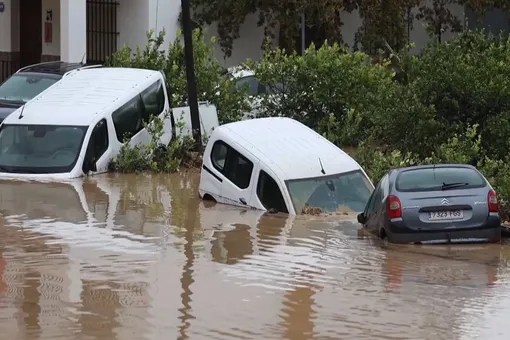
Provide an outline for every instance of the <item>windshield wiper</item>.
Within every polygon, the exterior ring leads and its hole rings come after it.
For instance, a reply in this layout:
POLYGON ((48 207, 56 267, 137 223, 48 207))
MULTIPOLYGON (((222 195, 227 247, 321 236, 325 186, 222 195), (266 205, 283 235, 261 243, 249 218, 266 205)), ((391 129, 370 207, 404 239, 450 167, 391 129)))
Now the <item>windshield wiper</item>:
POLYGON ((1 166, 0 167, 0 172, 9 173, 29 174, 37 174, 40 173, 36 171, 26 170, 16 169, 11 167, 1 166))
POLYGON ((454 182, 452 183, 443 183, 441 189, 442 190, 447 190, 461 187, 469 185, 469 183, 465 182, 454 182))
POLYGON ((5 105, 16 106, 26 103, 23 101, 18 100, 0 99, 0 103, 4 104, 5 105))

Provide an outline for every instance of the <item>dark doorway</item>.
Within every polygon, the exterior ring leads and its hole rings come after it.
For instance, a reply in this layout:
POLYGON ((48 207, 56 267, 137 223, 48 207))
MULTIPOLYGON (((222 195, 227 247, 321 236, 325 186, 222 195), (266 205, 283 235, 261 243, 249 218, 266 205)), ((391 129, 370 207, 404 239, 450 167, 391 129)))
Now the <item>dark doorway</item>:
POLYGON ((19 35, 20 42, 20 65, 21 67, 40 62, 42 53, 42 0, 20 0, 20 37, 19 35))

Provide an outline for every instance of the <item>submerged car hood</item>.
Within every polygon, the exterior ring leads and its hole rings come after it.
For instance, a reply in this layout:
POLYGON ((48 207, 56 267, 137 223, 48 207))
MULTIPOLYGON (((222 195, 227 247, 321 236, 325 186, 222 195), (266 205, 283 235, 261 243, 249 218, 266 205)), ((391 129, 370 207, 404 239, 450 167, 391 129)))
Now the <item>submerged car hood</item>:
POLYGON ((7 104, 0 103, 0 122, 4 120, 7 116, 19 108, 21 105, 14 104, 10 105, 5 105, 7 104))

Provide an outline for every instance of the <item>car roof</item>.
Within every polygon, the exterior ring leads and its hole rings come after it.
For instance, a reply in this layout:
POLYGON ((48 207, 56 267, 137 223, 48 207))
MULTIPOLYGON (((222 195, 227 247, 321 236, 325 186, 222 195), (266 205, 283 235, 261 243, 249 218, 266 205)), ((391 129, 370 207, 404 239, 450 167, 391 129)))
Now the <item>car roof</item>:
POLYGON ((138 91, 163 78, 159 71, 129 68, 92 68, 90 69, 79 69, 72 72, 61 80, 41 93, 26 104, 11 114, 4 120, 4 124, 66 125, 89 125, 97 116, 109 111, 114 111, 132 98, 138 91), (23 118, 19 119, 20 111, 23 110, 23 118))
POLYGON ((54 62, 47 62, 30 65, 22 68, 17 71, 17 73, 24 73, 28 72, 33 73, 37 73, 50 74, 55 75, 62 76, 68 72, 86 66, 85 64, 79 63, 71 63, 60 61, 56 61, 54 62))
POLYGON ((321 172, 321 162, 327 176, 361 169, 358 163, 345 152, 313 130, 298 121, 288 118, 278 117, 251 119, 222 125, 215 129, 211 137, 215 136, 231 145, 235 143, 249 152, 272 169, 283 180, 310 178, 324 176, 321 172))

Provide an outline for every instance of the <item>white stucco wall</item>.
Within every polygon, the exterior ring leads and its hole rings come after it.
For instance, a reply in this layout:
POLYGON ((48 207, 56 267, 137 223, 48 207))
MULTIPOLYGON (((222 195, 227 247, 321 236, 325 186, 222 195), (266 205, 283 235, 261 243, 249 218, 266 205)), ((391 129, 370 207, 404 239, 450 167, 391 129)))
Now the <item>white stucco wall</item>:
POLYGON ((42 32, 43 36, 42 45, 42 54, 44 55, 59 56, 61 51, 60 50, 60 41, 61 43, 60 35, 61 21, 60 6, 60 0, 42 0, 42 32), (52 23, 52 43, 44 43, 44 27, 46 20, 46 12, 51 9, 53 14, 52 23))
MULTIPOLYGON (((146 33, 149 29, 153 29, 157 32, 165 28, 166 33, 166 40, 163 47, 167 48, 168 44, 174 40, 180 27, 178 20, 181 9, 181 0, 119 0, 117 21, 119 34, 118 43, 119 48, 126 44, 134 49, 138 46, 146 46, 146 33)), ((82 8, 75 3, 83 4, 86 0, 42 0, 42 6, 43 26, 45 21, 46 10, 53 9, 53 43, 43 43, 42 54, 58 56, 62 52, 61 47, 65 45, 67 50, 66 54, 73 54, 72 58, 77 59, 77 55, 83 56, 83 40, 87 38, 84 33, 77 34, 79 27, 84 30, 83 13, 75 13, 70 9, 73 19, 65 21, 61 9, 62 4, 72 4, 72 8, 82 8), (63 19, 72 32, 65 31, 61 33, 62 21, 63 19), (66 41, 62 42, 62 37, 66 37, 66 41)), ((257 27, 258 14, 256 13, 247 17, 240 30, 240 38, 235 41, 232 56, 226 60, 218 44, 216 51, 216 56, 224 66, 228 67, 239 64, 248 58, 256 60, 260 59, 263 54, 261 47, 264 35, 263 27, 257 27)), ((0 14, 0 51, 13 51, 18 50, 19 44, 18 30, 11 30, 12 27, 18 27, 19 14, 16 8, 20 2, 12 0, 2 0, 5 4, 5 11, 0 14)), ((362 22, 357 11, 350 13, 342 13, 342 29, 344 41, 352 48, 355 35, 362 22)), ((415 20, 411 34, 411 39, 416 45, 413 51, 417 52, 430 40, 423 24, 415 20)), ((457 5, 451 5, 451 11, 460 18, 464 18, 464 9, 457 5)), ((217 36, 217 28, 214 24, 207 28, 207 39, 213 36, 217 36)), ((442 39, 447 40, 453 36, 450 32, 444 32, 442 39)))
MULTIPOLYGON (((416 45, 412 50, 413 53, 419 53, 424 46, 428 43, 430 39, 425 27, 425 23, 414 19, 413 28, 410 34, 410 41, 416 45)), ((451 13, 457 17, 463 25, 465 14, 464 7, 460 5, 454 4, 450 4, 445 7, 450 9, 451 13)), ((448 30, 442 33, 441 40, 446 41, 452 38, 455 34, 448 30)), ((416 15, 418 11, 416 8, 413 12, 416 15)), ((428 2, 432 2, 431 0, 428 2)))
MULTIPOLYGON (((264 31, 263 27, 257 27, 258 13, 254 13, 247 16, 240 29, 240 38, 234 41, 231 58, 226 59, 218 43, 216 47, 216 57, 223 65, 225 67, 235 66, 249 58, 253 60, 258 60, 263 57, 263 52, 262 47, 264 36, 264 31)), ((206 28, 207 29, 206 37, 208 41, 212 37, 218 35, 217 26, 218 25, 214 24, 206 28)))
POLYGON ((153 29, 157 32, 163 29, 166 31, 165 42, 165 46, 174 41, 178 30, 181 28, 178 20, 181 10, 181 0, 148 0, 149 4, 149 28, 153 29))
POLYGON ((60 44, 61 60, 67 62, 75 62, 86 61, 86 0, 60 0, 60 26, 60 44))
POLYGON ((11 0, 3 0, 5 5, 5 9, 3 13, 0 13, 0 51, 4 51, 7 52, 11 51, 11 0))
POLYGON ((148 1, 132 0, 119 0, 119 3, 117 17, 118 33, 119 31, 118 46, 120 48, 125 45, 126 45, 134 49, 138 45, 143 46, 146 39, 146 31, 148 27, 148 1))
POLYGON ((175 39, 179 27, 178 20, 181 8, 180 0, 147 0, 143 1, 137 0, 119 0, 118 15, 118 25, 119 37, 118 44, 119 48, 126 45, 135 50, 136 46, 144 47, 147 42, 146 33, 151 29, 158 32, 164 29, 166 33, 164 48, 175 39))

